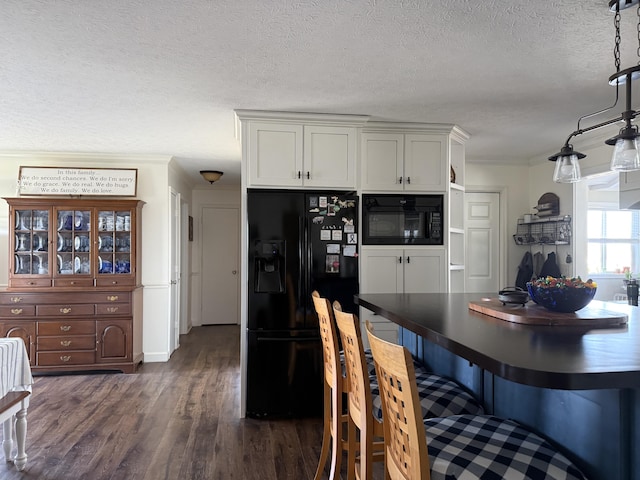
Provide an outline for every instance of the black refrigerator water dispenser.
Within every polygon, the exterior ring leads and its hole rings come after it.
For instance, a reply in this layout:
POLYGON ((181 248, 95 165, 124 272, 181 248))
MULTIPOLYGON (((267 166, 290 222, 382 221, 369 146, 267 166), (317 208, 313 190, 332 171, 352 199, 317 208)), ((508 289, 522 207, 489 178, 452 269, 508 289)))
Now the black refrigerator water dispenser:
POLYGON ((255 258, 255 274, 254 291, 257 293, 285 293, 286 257, 286 242, 283 240, 260 241, 259 239, 256 243, 255 258))

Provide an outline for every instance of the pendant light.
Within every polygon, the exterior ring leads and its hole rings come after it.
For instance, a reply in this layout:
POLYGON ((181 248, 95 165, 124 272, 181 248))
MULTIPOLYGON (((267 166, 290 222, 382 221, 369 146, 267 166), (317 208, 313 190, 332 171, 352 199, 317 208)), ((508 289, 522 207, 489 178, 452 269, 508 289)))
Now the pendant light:
POLYGON ((556 154, 548 159, 556 162, 553 178, 554 182, 561 183, 573 183, 581 179, 581 174, 578 160, 586 157, 586 155, 582 153, 574 151, 573 146, 569 144, 565 144, 559 153, 556 154))
POLYGON ((616 136, 606 140, 606 144, 614 146, 610 169, 614 171, 631 171, 640 169, 640 154, 638 148, 640 144, 640 133, 637 126, 630 123, 639 113, 632 109, 632 81, 640 77, 640 64, 620 71, 620 11, 637 4, 638 24, 637 28, 639 45, 637 51, 640 58, 640 0, 609 0, 609 10, 614 12, 615 39, 614 58, 616 73, 610 76, 609 84, 616 87, 616 95, 614 104, 609 108, 580 117, 577 128, 567 139, 560 152, 548 158, 556 163, 553 180, 559 183, 572 183, 580 180, 580 169, 577 161, 587 155, 574 151, 570 141, 573 137, 622 121, 626 124, 616 136), (601 114, 616 107, 619 97, 619 89, 621 85, 625 85, 626 103, 626 110, 618 117, 581 129, 580 124, 582 120, 601 114))

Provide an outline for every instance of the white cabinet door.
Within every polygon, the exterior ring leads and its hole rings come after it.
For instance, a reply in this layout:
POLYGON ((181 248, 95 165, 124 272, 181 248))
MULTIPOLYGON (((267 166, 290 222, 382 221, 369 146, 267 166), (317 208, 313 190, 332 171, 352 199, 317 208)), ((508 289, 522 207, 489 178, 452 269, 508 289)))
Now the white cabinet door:
POLYGON ((447 167, 447 136, 434 134, 406 134, 404 148, 404 190, 409 191, 445 191, 448 179, 447 167))
POLYGON ((404 250, 404 280, 403 278, 404 293, 435 293, 446 292, 446 272, 445 249, 415 249, 415 250, 404 250))
MULTIPOLYGON (((402 292, 403 272, 403 249, 376 249, 361 250, 360 259, 361 277, 360 288, 361 293, 397 293, 402 292)), ((365 324, 367 320, 372 323, 377 335, 386 340, 394 343, 398 343, 398 328, 396 324, 364 308, 360 308, 361 331, 364 346, 368 349, 368 340, 366 335, 365 324)))
POLYGON ((319 126, 304 126, 304 133, 303 185, 307 187, 340 188, 356 188, 357 131, 355 128, 347 127, 319 126))
POLYGON ((250 186, 303 186, 303 127, 299 125, 252 122, 249 126, 249 140, 248 151, 250 174, 250 186))
POLYGON ((403 249, 384 249, 368 248, 361 251, 360 258, 361 274, 360 291, 363 293, 401 293, 403 290, 403 249))
POLYGON ((369 190, 403 191, 403 184, 400 179, 403 175, 404 149, 404 134, 367 133, 362 133, 362 189, 369 190))

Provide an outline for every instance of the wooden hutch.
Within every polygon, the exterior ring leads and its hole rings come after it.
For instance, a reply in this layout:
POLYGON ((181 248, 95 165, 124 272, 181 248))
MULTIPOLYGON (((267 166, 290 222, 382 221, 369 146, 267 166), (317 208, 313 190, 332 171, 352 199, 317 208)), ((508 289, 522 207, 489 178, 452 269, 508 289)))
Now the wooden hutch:
POLYGON ((8 288, 0 293, 0 335, 4 337, 19 337, 25 340, 33 372, 116 370, 131 374, 142 360, 142 293, 140 259, 141 210, 144 202, 139 200, 28 198, 5 198, 9 206, 9 271, 8 288))

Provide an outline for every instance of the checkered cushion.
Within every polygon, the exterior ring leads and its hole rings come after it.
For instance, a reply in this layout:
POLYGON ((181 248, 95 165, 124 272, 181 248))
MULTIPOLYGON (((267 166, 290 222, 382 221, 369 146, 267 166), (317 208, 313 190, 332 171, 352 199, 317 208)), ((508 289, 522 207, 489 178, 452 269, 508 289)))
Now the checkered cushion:
MULTIPOLYGON (((420 401, 422 409, 423 418, 443 417, 463 414, 480 415, 484 413, 483 407, 473 396, 464 390, 454 381, 436 374, 430 373, 419 367, 416 371, 416 379, 420 401)), ((382 420, 383 414, 379 388, 377 382, 377 377, 370 377, 373 402, 373 415, 382 420)))
POLYGON ((432 480, 443 480, 456 479, 477 480, 526 479, 534 480, 545 479, 584 479, 583 474, 566 457, 559 453, 547 442, 535 434, 526 430, 513 421, 500 419, 493 416, 460 415, 451 417, 424 420, 426 432, 432 480))

